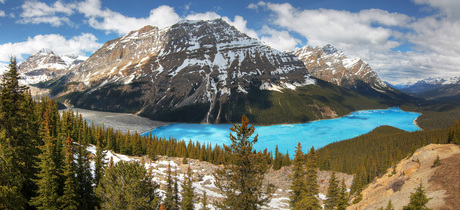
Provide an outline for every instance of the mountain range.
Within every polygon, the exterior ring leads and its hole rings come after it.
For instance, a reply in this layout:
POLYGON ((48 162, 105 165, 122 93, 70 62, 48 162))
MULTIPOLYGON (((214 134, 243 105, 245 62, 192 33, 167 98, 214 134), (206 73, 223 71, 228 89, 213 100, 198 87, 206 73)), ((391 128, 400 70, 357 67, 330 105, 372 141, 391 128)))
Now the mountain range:
POLYGON ((408 94, 420 97, 432 99, 435 98, 457 96, 455 95, 460 95, 460 77, 445 78, 435 77, 431 77, 415 82, 411 82, 403 84, 397 84, 392 86, 408 94))
POLYGON ((397 105, 405 100, 408 96, 390 87, 380 79, 367 63, 358 58, 351 59, 330 45, 322 47, 304 47, 292 53, 282 52, 265 45, 261 42, 242 33, 222 19, 206 21, 182 21, 163 29, 151 26, 146 26, 139 30, 133 31, 122 37, 109 41, 82 63, 77 59, 70 63, 48 50, 44 50, 28 58, 19 68, 24 78, 35 76, 33 82, 40 80, 35 86, 50 89, 50 96, 77 107, 96 110, 135 113, 155 120, 175 122, 226 123, 238 121, 242 114, 246 114, 255 123, 264 124, 302 122, 340 116, 359 109, 380 108, 397 105))

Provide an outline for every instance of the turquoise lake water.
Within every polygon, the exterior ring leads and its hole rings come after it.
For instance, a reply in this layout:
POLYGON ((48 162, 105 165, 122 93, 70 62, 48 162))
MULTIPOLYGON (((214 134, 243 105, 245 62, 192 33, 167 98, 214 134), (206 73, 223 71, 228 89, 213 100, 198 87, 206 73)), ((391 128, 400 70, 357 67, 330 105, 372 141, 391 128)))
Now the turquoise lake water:
MULTIPOLYGON (((408 131, 414 131, 421 130, 413 123, 420 113, 406 112, 396 107, 382 110, 373 110, 357 111, 343 117, 334 119, 322 120, 298 124, 285 124, 265 126, 255 126, 255 133, 259 133, 259 140, 253 147, 258 150, 263 150, 266 148, 270 151, 274 151, 277 144, 281 153, 288 151, 291 156, 294 154, 295 147, 299 141, 302 145, 304 153, 313 146, 317 149, 323 147, 328 144, 334 142, 352 138, 367 133, 380 126, 385 125, 391 126, 408 131)), ((152 134, 159 137, 171 137, 188 142, 190 140, 202 143, 211 143, 213 147, 216 144, 220 145, 224 144, 228 145, 231 143, 229 138, 230 128, 232 124, 172 124, 159 127, 142 135, 148 135, 152 134)))

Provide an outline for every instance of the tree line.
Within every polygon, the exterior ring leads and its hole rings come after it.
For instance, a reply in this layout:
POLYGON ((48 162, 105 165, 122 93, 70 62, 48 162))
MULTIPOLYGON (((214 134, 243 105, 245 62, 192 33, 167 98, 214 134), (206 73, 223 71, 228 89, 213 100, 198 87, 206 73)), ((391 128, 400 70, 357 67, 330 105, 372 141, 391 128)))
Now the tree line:
MULTIPOLYGON (((183 182, 183 195, 178 195, 178 183, 169 170, 166 196, 163 201, 158 194, 159 184, 152 182, 152 174, 140 163, 118 163, 105 165, 103 149, 120 153, 139 156, 146 155, 153 160, 159 155, 175 157, 191 158, 216 164, 224 164, 224 168, 215 172, 216 185, 226 198, 222 201, 214 203, 218 208, 256 209, 268 203, 274 190, 272 186, 262 187, 263 177, 270 167, 276 169, 293 164, 293 170, 290 203, 293 209, 319 209, 316 169, 339 171, 356 175, 350 193, 357 195, 363 187, 416 149, 430 143, 460 143, 460 122, 458 121, 448 129, 407 132, 389 127, 380 127, 368 134, 352 139, 331 144, 316 151, 312 147, 308 154, 303 154, 300 143, 296 148, 294 161, 290 159, 287 152, 284 156, 276 148, 274 156, 270 151, 255 151, 252 147, 257 141, 257 136, 253 137, 254 127, 249 125, 248 119, 243 115, 241 125, 236 124, 231 129, 237 135, 229 137, 233 144, 224 146, 181 141, 171 138, 159 138, 151 135, 142 136, 136 132, 123 133, 100 125, 89 124, 79 115, 70 110, 59 113, 57 103, 45 97, 35 101, 26 87, 20 85, 15 59, 12 58, 7 72, 3 76, 1 83, 0 108, 0 209, 22 209, 26 208, 51 209, 80 209, 113 208, 112 204, 129 209, 129 205, 142 206, 146 208, 188 209, 197 199, 190 181, 183 182), (89 154, 88 149, 89 144, 97 145, 96 155, 89 154), (94 161, 94 176, 91 169, 91 161, 94 161), (121 203, 114 202, 113 198, 118 198, 121 203)), ((342 208, 347 205, 348 194, 344 193, 344 184, 331 177, 329 190, 327 208, 342 208)), ((206 199, 202 199, 204 209, 207 203, 206 199)), ((189 170, 185 177, 191 177, 189 170)))

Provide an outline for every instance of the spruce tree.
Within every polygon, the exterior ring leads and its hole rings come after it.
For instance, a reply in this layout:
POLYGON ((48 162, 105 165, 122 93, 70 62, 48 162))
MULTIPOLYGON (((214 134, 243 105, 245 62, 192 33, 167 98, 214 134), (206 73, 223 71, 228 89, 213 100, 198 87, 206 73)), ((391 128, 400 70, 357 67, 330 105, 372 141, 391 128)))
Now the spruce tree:
POLYGON ((36 181, 38 187, 37 196, 32 198, 31 203, 32 205, 37 206, 38 209, 57 209, 60 207, 58 201, 58 196, 59 178, 56 172, 58 171, 55 161, 56 139, 52 137, 51 133, 51 129, 50 120, 48 112, 45 112, 45 117, 41 131, 41 136, 44 144, 40 147, 41 153, 38 157, 40 160, 38 167, 40 170, 39 174, 37 174, 38 179, 36 181))
POLYGON ((410 197, 410 201, 408 205, 403 207, 404 210, 428 210, 430 209, 426 207, 426 205, 429 201, 432 198, 428 198, 425 194, 425 192, 423 188, 422 182, 419 183, 421 184, 417 187, 415 192, 411 193, 410 197))
POLYGON ((209 210, 209 208, 207 206, 208 204, 206 191, 204 189, 203 191, 203 195, 201 201, 201 210, 209 210))
POLYGON ((295 208, 297 203, 300 201, 305 194, 305 178, 304 163, 303 158, 304 160, 304 155, 302 151, 302 147, 300 143, 301 142, 299 142, 295 152, 293 164, 293 172, 291 176, 292 180, 291 187, 290 185, 290 190, 291 190, 289 198, 290 198, 290 207, 295 208))
POLYGON ((327 194, 327 199, 325 202, 325 209, 333 209, 338 204, 339 198, 339 191, 338 184, 336 176, 335 171, 333 171, 329 180, 329 184, 327 194))
POLYGON ((110 163, 96 190, 96 194, 101 201, 101 209, 157 209, 159 200, 158 191, 158 185, 152 181, 152 177, 148 173, 143 164, 137 161, 120 161, 113 165, 110 163))
POLYGON ((88 136, 87 126, 83 122, 80 115, 79 123, 76 124, 80 124, 77 131, 78 132, 77 136, 78 142, 76 151, 77 151, 76 179, 78 184, 77 193, 79 196, 79 204, 80 204, 79 208, 84 209, 94 209, 96 202, 96 198, 94 192, 94 190, 92 186, 94 182, 91 172, 89 156, 89 152, 87 151, 88 143, 88 136))
POLYGON ((96 148, 95 169, 95 171, 94 182, 96 186, 98 185, 100 180, 103 176, 104 170, 103 172, 104 166, 104 158, 105 154, 103 150, 102 140, 103 138, 103 132, 101 128, 99 128, 96 135, 96 139, 97 143, 96 148))
POLYGON ((306 169, 306 179, 305 184, 306 186, 305 195, 302 199, 299 204, 299 208, 297 209, 306 209, 310 210, 315 209, 320 209, 319 200, 315 197, 318 195, 319 191, 319 187, 317 181, 317 158, 315 152, 314 147, 312 147, 309 152, 307 156, 306 169))
POLYGON ((339 195, 339 201, 338 199, 337 209, 341 210, 345 210, 348 205, 348 201, 349 197, 347 192, 346 183, 345 185, 345 180, 343 177, 341 184, 339 195))
POLYGON ((165 195, 164 204, 166 208, 172 210, 179 209, 179 206, 176 198, 177 192, 175 188, 175 186, 177 183, 177 182, 174 177, 173 179, 172 171, 170 163, 168 166, 167 173, 167 182, 165 195))
POLYGON ((258 141, 258 135, 250 139, 255 130, 254 126, 249 126, 249 121, 247 117, 243 115, 241 124, 235 124, 230 130, 236 133, 236 136, 230 133, 231 146, 224 145, 225 150, 229 157, 230 163, 225 165, 223 169, 218 169, 214 175, 216 181, 215 183, 217 187, 224 194, 224 201, 215 203, 218 208, 227 209, 258 209, 267 204, 270 200, 274 189, 269 188, 265 191, 262 190, 264 175, 268 170, 268 165, 264 164, 260 164, 263 159, 270 158, 267 154, 257 153, 253 150, 253 145, 258 141))
POLYGON ((279 170, 281 168, 282 164, 282 156, 279 152, 278 145, 276 145, 275 152, 275 157, 273 165, 273 169, 275 170, 279 170))
POLYGON ((20 77, 17 71, 17 65, 16 60, 13 56, 10 60, 9 69, 3 76, 1 83, 0 106, 0 203, 0 207, 5 206, 9 208, 23 208, 27 202, 24 202, 35 196, 35 192, 37 187, 34 180, 38 171, 35 165, 38 160, 37 156, 40 152, 37 146, 40 144, 39 135, 39 123, 34 112, 35 108, 35 104, 30 94, 25 86, 20 86, 18 81, 20 77))
POLYGON ((287 149, 286 153, 283 158, 282 165, 283 166, 289 166, 291 165, 291 161, 290 156, 288 151, 287 149))
POLYGON ((441 165, 440 157, 438 154, 435 160, 434 159, 433 166, 431 167, 436 167, 440 165, 441 165))
POLYGON ((182 198, 181 203, 180 205, 182 210, 194 210, 195 196, 192 178, 192 172, 190 166, 188 166, 187 171, 188 172, 184 173, 184 181, 182 185, 182 198))
POLYGON ((76 194, 77 184, 75 176, 75 171, 74 154, 72 146, 72 139, 68 136, 65 142, 65 155, 63 175, 65 179, 64 185, 63 194, 59 199, 60 209, 66 209, 71 210, 78 209, 78 195, 76 194))
POLYGON ((386 210, 395 210, 393 205, 390 199, 385 209, 386 210))

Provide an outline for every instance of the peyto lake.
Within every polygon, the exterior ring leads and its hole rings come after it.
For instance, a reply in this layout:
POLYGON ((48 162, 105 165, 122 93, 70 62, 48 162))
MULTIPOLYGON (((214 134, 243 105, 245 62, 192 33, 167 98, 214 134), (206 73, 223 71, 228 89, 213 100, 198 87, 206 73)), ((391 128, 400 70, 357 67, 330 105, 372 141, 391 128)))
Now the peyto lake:
MULTIPOLYGON (((421 114, 412 112, 405 112, 398 108, 391 108, 383 110, 373 110, 357 111, 340 118, 322 120, 298 124, 285 124, 265 126, 255 126, 255 133, 259 134, 259 139, 254 147, 258 150, 263 150, 266 148, 270 151, 274 151, 277 144, 281 153, 289 152, 291 156, 294 154, 295 147, 299 141, 302 144, 304 152, 309 150, 310 147, 320 148, 330 143, 356 137, 360 135, 365 134, 380 126, 385 125, 391 126, 408 131, 416 131, 421 129, 414 124, 414 120, 421 114)), ((202 143, 210 143, 214 145, 230 144, 229 136, 231 124, 169 124, 171 125, 162 126, 143 134, 144 136, 152 134, 159 137, 172 137, 177 139, 189 141, 190 140, 202 143)))

